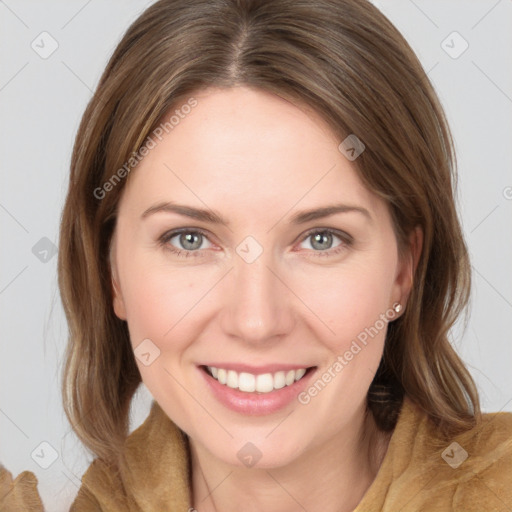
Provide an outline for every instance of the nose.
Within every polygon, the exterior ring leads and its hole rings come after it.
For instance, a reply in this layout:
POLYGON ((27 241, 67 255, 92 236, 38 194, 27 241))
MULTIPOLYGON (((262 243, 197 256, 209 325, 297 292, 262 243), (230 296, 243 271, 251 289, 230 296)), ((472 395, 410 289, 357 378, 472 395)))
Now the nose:
POLYGON ((228 277, 220 315, 223 332, 227 335, 247 343, 258 345, 273 343, 290 333, 293 327, 294 319, 292 299, 293 295, 287 287, 285 277, 280 275, 272 261, 270 251, 265 251, 253 262, 249 263, 237 255, 234 260, 233 269, 228 277))

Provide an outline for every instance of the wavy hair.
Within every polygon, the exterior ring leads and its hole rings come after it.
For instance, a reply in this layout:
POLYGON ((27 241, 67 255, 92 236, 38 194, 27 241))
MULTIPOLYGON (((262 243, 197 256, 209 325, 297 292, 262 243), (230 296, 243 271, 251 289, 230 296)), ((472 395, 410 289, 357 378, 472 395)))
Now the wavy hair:
POLYGON ((129 427, 130 402, 141 381, 125 323, 114 315, 109 253, 118 204, 127 179, 121 179, 106 193, 97 193, 139 149, 167 112, 195 92, 211 86, 227 88, 237 85, 254 87, 310 107, 320 114, 341 142, 348 134, 357 134, 367 148, 354 164, 365 186, 385 200, 390 210, 399 248, 405 249, 409 235, 418 225, 424 233, 423 246, 405 313, 389 325, 382 360, 368 393, 367 404, 380 430, 393 430, 404 394, 421 407, 443 432, 451 436, 474 427, 481 415, 477 389, 469 372, 450 344, 449 331, 467 305, 470 292, 470 264, 455 205, 456 165, 451 134, 440 102, 418 59, 403 37, 381 12, 366 0, 161 0, 150 6, 128 29, 112 55, 81 120, 72 154, 69 187, 61 221, 58 264, 59 286, 69 329, 62 388, 65 412, 79 438, 98 458, 119 465, 129 427))

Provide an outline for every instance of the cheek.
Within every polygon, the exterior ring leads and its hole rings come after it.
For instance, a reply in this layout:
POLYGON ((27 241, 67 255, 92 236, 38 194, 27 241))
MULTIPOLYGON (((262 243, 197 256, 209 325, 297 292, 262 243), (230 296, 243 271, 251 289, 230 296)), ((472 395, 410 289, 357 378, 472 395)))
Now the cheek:
POLYGON ((390 306, 389 301, 393 283, 391 273, 383 270, 382 266, 367 264, 361 265, 353 265, 322 273, 315 273, 308 281, 309 286, 300 288, 302 296, 308 299, 304 301, 318 317, 319 321, 323 324, 326 335, 323 339, 326 345, 334 351, 338 352, 345 349, 348 344, 366 329, 374 325, 390 306))
POLYGON ((152 264, 148 261, 138 261, 134 258, 126 268, 123 295, 125 300, 129 333, 136 360, 143 382, 159 403, 165 403, 177 418, 186 400, 174 378, 176 365, 183 356, 194 336, 191 330, 194 308, 204 291, 201 294, 200 286, 194 285, 186 273, 166 270, 152 264), (140 355, 150 351, 152 357, 147 365, 140 355), (146 340, 152 340, 149 344, 146 340))
POLYGON ((333 434, 364 401, 382 356, 389 318, 385 316, 389 309, 389 298, 393 281, 388 272, 383 271, 382 267, 366 265, 360 268, 354 265, 342 271, 332 272, 328 278, 315 280, 314 292, 308 295, 311 300, 310 307, 329 328, 316 322, 317 337, 328 352, 322 361, 317 380, 298 397, 300 403, 305 405, 308 415, 308 421, 312 429, 317 428, 333 434), (327 415, 330 419, 329 427, 322 423, 327 415))
POLYGON ((162 350, 166 340, 173 340, 173 347, 180 340, 172 334, 187 325, 188 316, 201 297, 201 292, 191 278, 189 273, 163 267, 151 261, 147 258, 134 256, 126 265, 121 279, 129 329, 132 342, 134 348, 143 339, 149 338, 155 341, 162 350))

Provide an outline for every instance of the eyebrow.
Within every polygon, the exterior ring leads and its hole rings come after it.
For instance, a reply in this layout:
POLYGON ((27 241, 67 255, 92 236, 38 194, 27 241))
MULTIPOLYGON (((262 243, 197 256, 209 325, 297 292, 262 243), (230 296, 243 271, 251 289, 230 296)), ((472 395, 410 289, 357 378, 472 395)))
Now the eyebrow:
MULTIPOLYGON (((161 212, 174 213, 208 223, 229 227, 230 223, 218 213, 210 209, 202 209, 178 204, 169 202, 163 202, 151 206, 142 213, 141 218, 144 219, 151 215, 161 212)), ((370 222, 373 220, 369 211, 363 207, 352 205, 336 204, 298 212, 290 218, 290 223, 297 225, 331 216, 340 213, 359 213, 365 216, 370 222)))

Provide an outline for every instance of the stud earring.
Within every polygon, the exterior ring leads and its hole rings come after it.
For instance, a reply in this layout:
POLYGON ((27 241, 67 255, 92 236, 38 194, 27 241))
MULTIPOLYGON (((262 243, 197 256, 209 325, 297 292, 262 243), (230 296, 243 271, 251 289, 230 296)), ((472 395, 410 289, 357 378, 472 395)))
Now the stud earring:
POLYGON ((395 303, 393 306, 394 311, 398 314, 402 309, 402 305, 399 303, 395 303))

